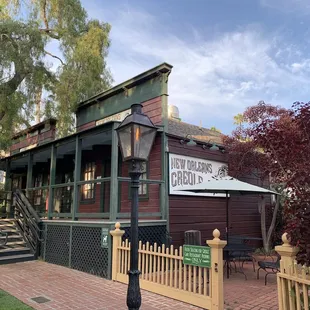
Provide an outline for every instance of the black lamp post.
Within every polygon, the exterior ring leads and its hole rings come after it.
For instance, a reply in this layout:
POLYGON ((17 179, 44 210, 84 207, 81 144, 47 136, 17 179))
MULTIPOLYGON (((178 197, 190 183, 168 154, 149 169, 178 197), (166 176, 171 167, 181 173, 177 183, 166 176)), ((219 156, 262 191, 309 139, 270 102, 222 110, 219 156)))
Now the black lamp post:
POLYGON ((140 183, 139 179, 143 171, 144 167, 143 163, 147 161, 156 135, 157 129, 149 118, 149 117, 142 113, 142 104, 133 104, 131 107, 131 114, 126 117, 116 130, 118 135, 119 142, 123 158, 123 161, 130 161, 131 163, 129 172, 131 179, 131 192, 132 198, 131 221, 131 253, 130 262, 129 281, 127 295, 127 305, 129 310, 138 310, 141 305, 141 297, 139 281, 140 272, 138 269, 138 192, 140 183))

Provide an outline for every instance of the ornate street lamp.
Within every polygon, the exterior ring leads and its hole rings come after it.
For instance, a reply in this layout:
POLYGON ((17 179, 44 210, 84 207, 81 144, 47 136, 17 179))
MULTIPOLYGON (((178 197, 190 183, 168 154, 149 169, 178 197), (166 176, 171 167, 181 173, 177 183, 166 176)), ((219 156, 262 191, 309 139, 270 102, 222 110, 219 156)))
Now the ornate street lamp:
POLYGON ((118 135, 119 142, 123 158, 123 161, 130 161, 131 164, 129 173, 131 178, 131 192, 132 198, 131 221, 131 246, 130 269, 128 273, 129 277, 129 281, 127 295, 127 305, 129 310, 138 310, 141 305, 141 295, 139 281, 140 272, 138 268, 138 192, 140 183, 139 179, 144 169, 143 163, 147 161, 156 135, 157 129, 149 118, 149 117, 142 113, 142 104, 133 104, 131 107, 131 114, 126 117, 116 130, 118 135))

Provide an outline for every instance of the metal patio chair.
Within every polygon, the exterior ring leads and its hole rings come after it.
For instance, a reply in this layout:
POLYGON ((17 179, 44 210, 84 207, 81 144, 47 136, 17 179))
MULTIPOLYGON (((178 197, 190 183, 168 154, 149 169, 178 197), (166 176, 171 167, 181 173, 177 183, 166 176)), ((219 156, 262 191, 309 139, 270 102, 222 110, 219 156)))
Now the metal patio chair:
POLYGON ((270 262, 266 261, 258 261, 258 265, 259 267, 257 271, 257 279, 259 279, 259 272, 261 269, 265 271, 266 272, 265 279, 265 285, 267 285, 267 276, 270 274, 275 274, 280 271, 280 262, 281 256, 277 253, 276 252, 277 258, 278 259, 274 262, 275 261, 270 262))

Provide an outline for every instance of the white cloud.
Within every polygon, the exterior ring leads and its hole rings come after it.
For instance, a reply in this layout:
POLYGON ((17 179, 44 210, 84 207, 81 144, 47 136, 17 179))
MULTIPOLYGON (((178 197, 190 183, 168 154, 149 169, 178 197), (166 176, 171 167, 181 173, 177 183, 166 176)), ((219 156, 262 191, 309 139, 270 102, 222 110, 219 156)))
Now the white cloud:
POLYGON ((261 6, 265 7, 278 10, 287 13, 298 13, 304 15, 306 15, 310 13, 310 4, 308 0, 260 0, 261 6))
POLYGON ((183 120, 199 124, 200 120, 205 127, 215 126, 230 132, 233 116, 243 111, 245 106, 252 105, 261 100, 278 104, 285 104, 290 105, 293 101, 302 100, 301 96, 309 95, 308 90, 308 79, 303 75, 297 75, 293 68, 292 62, 287 62, 280 50, 285 50, 286 46, 282 44, 279 51, 279 40, 265 35, 258 29, 252 28, 220 34, 214 40, 214 35, 204 33, 200 36, 196 29, 193 33, 193 43, 188 43, 188 39, 171 34, 153 15, 144 12, 128 11, 121 12, 110 20, 112 27, 111 37, 112 43, 108 63, 111 68, 116 83, 119 83, 162 62, 171 63, 174 67, 169 79, 169 102, 178 106, 183 120))

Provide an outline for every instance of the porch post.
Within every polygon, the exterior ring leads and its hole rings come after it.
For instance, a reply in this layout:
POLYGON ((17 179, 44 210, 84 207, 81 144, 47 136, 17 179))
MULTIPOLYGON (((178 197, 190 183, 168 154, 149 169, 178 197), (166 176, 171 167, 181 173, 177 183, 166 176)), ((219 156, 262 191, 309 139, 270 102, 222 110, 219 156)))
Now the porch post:
POLYGON ((53 144, 51 147, 51 153, 50 172, 49 184, 48 195, 48 207, 47 218, 50 219, 51 219, 52 216, 51 215, 53 212, 54 194, 54 190, 52 187, 55 183, 56 170, 57 150, 56 146, 53 144))
POLYGON ((220 232, 217 228, 213 232, 213 240, 207 240, 207 243, 211 249, 211 277, 212 281, 211 286, 211 295, 212 303, 211 310, 224 310, 224 291, 223 278, 224 276, 223 271, 224 267, 223 260, 223 249, 226 245, 228 241, 220 240, 220 232))
POLYGON ((116 218, 118 210, 118 202, 119 198, 118 191, 119 187, 118 184, 118 152, 119 154, 118 147, 118 140, 117 133, 115 129, 117 128, 119 124, 113 122, 112 133, 111 158, 111 168, 110 189, 110 220, 112 221, 116 220, 116 218))
POLYGON ((28 154, 28 159, 27 172, 26 189, 26 193, 29 199, 29 193, 28 189, 32 187, 33 187, 32 184, 33 166, 33 155, 30 151, 28 154))
POLYGON ((76 220, 76 214, 78 210, 79 196, 79 190, 77 182, 81 181, 80 180, 81 174, 81 157, 82 145, 82 141, 79 136, 76 136, 76 140, 75 142, 76 146, 75 153, 75 160, 74 177, 74 181, 73 198, 72 217, 72 221, 76 220))
POLYGON ((168 158, 169 148, 168 139, 166 135, 168 131, 168 78, 171 72, 172 71, 167 72, 162 74, 161 79, 161 92, 162 116, 163 130, 161 138, 161 163, 162 161, 161 167, 162 179, 165 183, 161 185, 160 209, 162 213, 162 219, 167 220, 167 231, 170 232, 169 221, 169 200, 168 195, 169 191, 168 176, 168 158))
POLYGON ((5 170, 6 172, 4 188, 6 197, 6 209, 7 217, 9 218, 14 216, 13 213, 12 205, 13 201, 12 202, 13 196, 11 192, 12 191, 11 174, 11 163, 7 158, 6 162, 6 166, 5 170), (11 193, 6 193, 9 192, 11 193))

